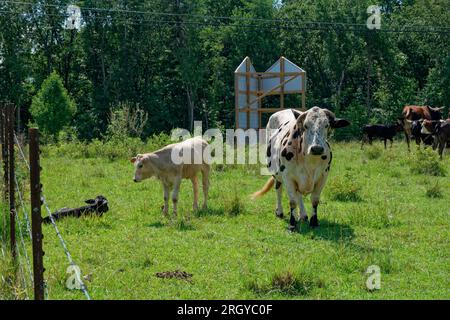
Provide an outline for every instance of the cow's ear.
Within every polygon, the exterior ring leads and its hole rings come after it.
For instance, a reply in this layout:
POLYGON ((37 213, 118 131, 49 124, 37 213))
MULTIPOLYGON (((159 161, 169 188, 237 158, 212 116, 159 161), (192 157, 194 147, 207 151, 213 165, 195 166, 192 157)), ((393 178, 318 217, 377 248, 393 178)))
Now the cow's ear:
POLYGON ((84 201, 86 202, 84 203, 90 204, 94 204, 96 201, 93 199, 89 199, 84 201))
POLYGON ((303 128, 303 125, 307 115, 307 112, 303 112, 297 119, 297 123, 299 127, 299 128, 303 128))
POLYGON ((135 163, 137 159, 138 158, 134 157, 130 159, 131 164, 132 163, 135 163))
POLYGON ((334 121, 331 121, 330 124, 333 129, 335 129, 345 127, 351 125, 351 124, 348 120, 339 118, 335 118, 334 121))
POLYGON ((335 129, 345 127, 350 125, 351 124, 348 120, 339 118, 336 118, 335 114, 329 110, 327 109, 325 109, 325 113, 327 114, 331 128, 335 129))
POLYGON ((302 113, 294 109, 291 109, 291 110, 297 120, 302 114, 302 113))

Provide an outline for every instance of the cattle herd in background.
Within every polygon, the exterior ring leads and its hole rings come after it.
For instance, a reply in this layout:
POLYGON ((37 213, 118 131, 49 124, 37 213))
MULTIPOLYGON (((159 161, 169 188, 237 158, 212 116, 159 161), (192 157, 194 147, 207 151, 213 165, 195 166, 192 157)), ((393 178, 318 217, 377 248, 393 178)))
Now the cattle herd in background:
POLYGON ((433 150, 437 149, 441 159, 442 159, 445 148, 450 146, 450 110, 446 120, 442 120, 442 110, 445 108, 433 108, 429 106, 404 106, 402 115, 395 124, 387 125, 378 124, 370 125, 366 125, 362 128, 363 136, 361 147, 367 142, 371 144, 374 138, 379 138, 383 140, 385 148, 388 139, 392 145, 394 136, 400 131, 404 132, 409 151, 410 149, 410 140, 413 139, 419 147, 422 142, 426 146, 432 146, 433 150))

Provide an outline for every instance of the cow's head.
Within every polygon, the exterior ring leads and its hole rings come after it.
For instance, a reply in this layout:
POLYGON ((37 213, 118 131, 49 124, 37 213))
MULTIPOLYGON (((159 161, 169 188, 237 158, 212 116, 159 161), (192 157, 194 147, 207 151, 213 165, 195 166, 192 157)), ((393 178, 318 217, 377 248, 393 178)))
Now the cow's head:
POLYGON ((145 179, 149 178, 153 175, 149 157, 148 155, 144 156, 145 155, 138 154, 137 156, 130 159, 131 163, 133 163, 135 168, 134 181, 135 182, 140 182, 145 179))
POLYGON ((331 129, 341 128, 350 125, 350 122, 344 119, 340 119, 335 117, 334 113, 326 109, 322 109, 318 107, 314 107, 303 113, 294 112, 297 118, 297 123, 298 127, 302 133, 302 144, 301 148, 305 155, 318 156, 323 155, 327 147, 326 140, 331 129))

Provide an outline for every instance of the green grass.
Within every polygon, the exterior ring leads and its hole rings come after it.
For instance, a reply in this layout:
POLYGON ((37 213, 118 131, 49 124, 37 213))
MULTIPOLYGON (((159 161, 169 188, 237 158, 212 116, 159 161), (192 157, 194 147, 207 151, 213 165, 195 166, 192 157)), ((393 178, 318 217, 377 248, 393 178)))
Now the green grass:
MULTIPOLYGON (((49 153, 42 158, 44 192, 52 210, 82 205, 84 200, 102 194, 109 200, 110 211, 101 218, 64 219, 57 223, 75 261, 91 279, 86 284, 93 299, 405 299, 450 299, 450 269, 449 226, 450 202, 449 155, 438 163, 447 172, 447 176, 435 176, 417 172, 409 167, 417 152, 406 153, 406 145, 398 143, 386 151, 378 146, 366 146, 362 152, 358 143, 332 143, 334 155, 328 184, 324 190, 319 208, 319 228, 313 230, 303 223, 298 233, 287 232, 288 218, 281 220, 274 216, 276 195, 273 190, 257 201, 250 200, 250 194, 262 187, 267 178, 259 175, 259 166, 220 166, 212 172, 209 209, 192 215, 189 220, 183 219, 191 210, 192 192, 190 181, 184 181, 181 190, 178 222, 169 222, 163 218, 160 209, 163 201, 161 184, 153 179, 137 184, 132 181, 133 167, 126 158, 112 161, 105 158, 75 158, 49 153), (365 287, 367 267, 377 264, 381 269, 381 290, 370 291, 365 287), (180 270, 193 275, 191 281, 157 278, 156 272, 180 270), (439 184, 439 197, 430 197, 430 187, 439 184)), ((83 299, 81 292, 65 289, 67 260, 52 227, 45 225, 44 230, 44 259, 50 299, 83 299)), ((288 199, 284 194, 284 210, 288 212, 288 199)), ((310 215, 311 206, 307 197, 307 210, 310 215)))

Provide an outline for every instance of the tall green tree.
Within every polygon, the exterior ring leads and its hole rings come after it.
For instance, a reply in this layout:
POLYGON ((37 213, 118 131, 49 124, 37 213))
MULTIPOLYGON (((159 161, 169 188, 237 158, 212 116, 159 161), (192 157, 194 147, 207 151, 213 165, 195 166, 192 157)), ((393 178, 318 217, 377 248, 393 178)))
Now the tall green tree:
POLYGON ((66 89, 64 88, 62 79, 56 72, 52 72, 48 78, 43 82, 42 86, 35 97, 34 96, 30 110, 34 120, 41 130, 44 133, 54 137, 66 126, 69 125, 76 111, 76 105, 72 98, 69 95, 66 89))

